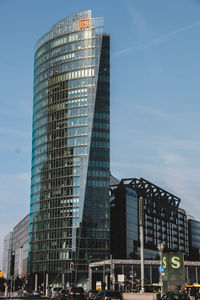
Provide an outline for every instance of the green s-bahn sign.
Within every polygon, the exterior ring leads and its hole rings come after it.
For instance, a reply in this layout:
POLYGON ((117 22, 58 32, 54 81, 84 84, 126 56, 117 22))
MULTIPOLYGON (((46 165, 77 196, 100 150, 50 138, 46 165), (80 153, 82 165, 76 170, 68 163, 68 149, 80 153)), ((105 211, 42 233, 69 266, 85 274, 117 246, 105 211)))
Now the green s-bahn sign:
POLYGON ((163 253, 162 260, 162 265, 164 269, 163 281, 183 281, 185 280, 184 267, 184 258, 183 253, 163 253))

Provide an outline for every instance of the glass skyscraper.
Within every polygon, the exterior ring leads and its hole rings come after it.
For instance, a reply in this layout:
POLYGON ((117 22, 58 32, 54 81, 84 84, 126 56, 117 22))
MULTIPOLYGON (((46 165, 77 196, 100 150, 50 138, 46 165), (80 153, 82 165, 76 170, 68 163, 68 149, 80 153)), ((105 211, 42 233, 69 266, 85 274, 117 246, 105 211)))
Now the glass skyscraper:
POLYGON ((46 278, 46 284, 60 283, 61 279, 73 283, 82 282, 87 276, 87 266, 89 262, 108 258, 110 254, 110 246, 109 241, 110 233, 109 184, 110 150, 110 67, 109 59, 110 47, 110 36, 103 33, 104 18, 92 18, 91 11, 89 10, 65 18, 53 26, 36 44, 34 64, 34 88, 33 111, 32 154, 31 198, 30 211, 29 260, 29 272, 39 285, 46 278))

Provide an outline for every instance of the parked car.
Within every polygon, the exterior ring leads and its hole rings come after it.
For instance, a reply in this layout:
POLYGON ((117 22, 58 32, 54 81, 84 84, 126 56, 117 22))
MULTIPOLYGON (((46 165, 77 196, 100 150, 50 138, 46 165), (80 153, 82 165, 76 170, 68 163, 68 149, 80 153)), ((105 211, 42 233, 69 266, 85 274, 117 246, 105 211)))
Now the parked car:
POLYGON ((122 300, 122 295, 119 291, 103 290, 99 292, 94 299, 97 300, 111 300, 113 299, 118 300, 122 300))
POLYGON ((61 300, 65 300, 67 298, 68 292, 66 290, 62 289, 61 289, 59 293, 59 299, 61 300))
POLYGON ((31 292, 30 295, 31 298, 40 298, 41 296, 41 292, 37 290, 35 290, 31 292))
POLYGON ((173 292, 168 292, 162 296, 162 299, 165 300, 190 300, 189 296, 185 293, 173 292))
POLYGON ((60 294, 61 287, 52 287, 50 291, 50 297, 53 298, 58 298, 59 296, 59 292, 60 294))
POLYGON ((73 287, 69 289, 67 297, 69 299, 85 299, 85 292, 83 288, 81 287, 73 287))
POLYGON ((99 292, 99 290, 88 290, 86 294, 86 299, 89 300, 93 300, 99 292))

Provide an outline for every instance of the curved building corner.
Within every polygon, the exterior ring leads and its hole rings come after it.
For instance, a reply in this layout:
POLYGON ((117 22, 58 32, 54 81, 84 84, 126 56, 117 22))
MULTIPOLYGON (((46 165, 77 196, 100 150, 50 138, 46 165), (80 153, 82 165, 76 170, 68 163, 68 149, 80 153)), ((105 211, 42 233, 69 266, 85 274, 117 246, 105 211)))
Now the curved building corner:
POLYGON ((95 261, 109 258, 110 252, 110 227, 109 180, 110 158, 110 64, 109 60, 110 46, 109 36, 103 33, 104 18, 93 18, 90 11, 86 11, 67 17, 56 24, 37 42, 35 51, 34 68, 33 128, 32 135, 32 166, 31 189, 29 247, 29 272, 33 289, 44 283, 44 288, 57 284, 61 286, 65 281, 71 284, 80 283, 86 286, 88 274, 88 263, 95 261))

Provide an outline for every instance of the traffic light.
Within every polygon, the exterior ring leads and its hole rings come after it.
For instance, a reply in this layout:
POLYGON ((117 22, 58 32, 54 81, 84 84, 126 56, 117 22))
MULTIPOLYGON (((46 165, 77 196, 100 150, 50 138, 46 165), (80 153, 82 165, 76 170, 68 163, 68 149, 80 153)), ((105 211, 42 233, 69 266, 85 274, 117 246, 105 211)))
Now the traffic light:
POLYGON ((3 278, 3 270, 0 270, 0 278, 3 278))
POLYGON ((70 262, 70 270, 74 270, 74 262, 70 262))

